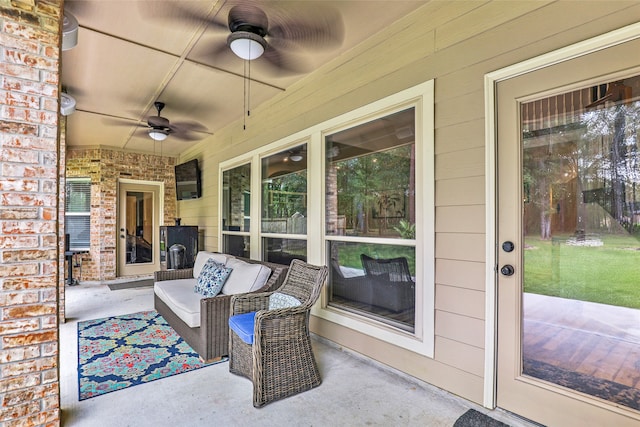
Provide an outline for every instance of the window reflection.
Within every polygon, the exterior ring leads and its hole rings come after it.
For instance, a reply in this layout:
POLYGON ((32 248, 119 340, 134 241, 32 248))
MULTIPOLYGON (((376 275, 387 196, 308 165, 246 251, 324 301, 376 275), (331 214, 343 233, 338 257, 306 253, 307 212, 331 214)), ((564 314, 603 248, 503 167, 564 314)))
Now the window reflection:
POLYGON ((326 170, 326 201, 327 211, 326 226, 328 235, 372 236, 411 239, 415 239, 415 145, 414 130, 415 126, 414 109, 412 108, 330 135, 326 136, 326 154, 329 159, 326 170))
POLYGON ((329 276, 329 305, 359 314, 413 333, 415 325, 415 247, 332 241, 328 244, 328 250, 330 271, 329 276))
POLYGON ((306 234, 307 222, 307 145, 303 144, 262 159, 262 233, 293 234, 306 234))
POLYGON ((223 210, 222 214, 223 230, 232 231, 250 231, 250 205, 251 195, 250 191, 251 169, 250 164, 246 164, 223 172, 223 210))
POLYGON ((263 260, 280 264, 289 265, 293 259, 307 260, 307 240, 274 238, 263 238, 263 260))

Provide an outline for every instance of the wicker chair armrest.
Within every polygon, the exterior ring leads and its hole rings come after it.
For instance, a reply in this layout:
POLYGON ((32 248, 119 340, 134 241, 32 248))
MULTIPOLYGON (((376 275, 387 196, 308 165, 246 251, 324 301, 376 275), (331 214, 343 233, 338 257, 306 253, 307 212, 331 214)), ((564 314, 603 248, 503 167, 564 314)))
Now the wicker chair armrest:
POLYGON ((156 282, 169 280, 182 279, 193 278, 193 268, 186 268, 188 269, 168 270, 154 271, 154 281, 156 282))
POLYGON ((273 292, 254 292, 256 293, 240 294, 231 296, 230 311, 231 315, 241 314, 256 311, 268 309, 269 297, 273 292))
POLYGON ((265 334, 270 335, 271 331, 278 330, 277 336, 290 336, 295 332, 302 332, 308 328, 308 317, 309 307, 298 306, 298 307, 269 310, 261 310, 256 313, 255 321, 257 337, 255 338, 255 342, 260 342, 259 336, 265 334), (282 332, 287 329, 287 333, 282 332))

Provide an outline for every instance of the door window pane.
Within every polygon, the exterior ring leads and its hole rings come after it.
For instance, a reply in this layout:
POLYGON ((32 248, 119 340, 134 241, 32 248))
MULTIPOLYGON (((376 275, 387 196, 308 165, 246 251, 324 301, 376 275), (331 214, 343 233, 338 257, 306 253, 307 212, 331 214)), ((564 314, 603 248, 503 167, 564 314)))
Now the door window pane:
POLYGON ((125 220, 126 228, 126 264, 136 264, 152 262, 153 250, 153 192, 126 191, 126 216, 125 220))
POLYGON ((415 239, 415 114, 414 107, 406 110, 326 136, 326 153, 328 160, 326 170, 326 229, 328 235, 344 235, 415 239))
POLYGON ((522 150, 524 262, 523 293, 523 330, 522 353, 524 374, 640 410, 640 378, 638 374, 640 335, 640 292, 638 285, 640 258, 640 149, 637 136, 640 129, 640 78, 633 77, 525 103, 521 109, 522 150))

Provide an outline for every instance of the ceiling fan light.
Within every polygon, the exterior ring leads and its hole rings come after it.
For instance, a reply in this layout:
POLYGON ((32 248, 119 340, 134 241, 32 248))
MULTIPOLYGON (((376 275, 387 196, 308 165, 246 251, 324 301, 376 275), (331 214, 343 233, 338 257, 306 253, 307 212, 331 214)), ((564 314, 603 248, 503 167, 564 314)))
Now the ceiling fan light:
POLYGON ((152 128, 148 130, 148 133, 151 138, 156 141, 162 141, 166 139, 168 135, 168 131, 164 129, 158 129, 152 128))
POLYGON ((65 51, 71 49, 77 45, 78 39, 78 22, 76 18, 70 13, 65 11, 63 14, 62 44, 62 50, 65 51))
POLYGON ((303 158, 303 156, 299 154, 293 154, 290 156, 289 157, 292 161, 297 162, 301 161, 303 158))
POLYGON ((247 60, 253 60, 259 58, 264 52, 266 44, 264 38, 257 34, 245 31, 237 31, 230 34, 227 40, 228 45, 235 54, 242 59, 247 60))

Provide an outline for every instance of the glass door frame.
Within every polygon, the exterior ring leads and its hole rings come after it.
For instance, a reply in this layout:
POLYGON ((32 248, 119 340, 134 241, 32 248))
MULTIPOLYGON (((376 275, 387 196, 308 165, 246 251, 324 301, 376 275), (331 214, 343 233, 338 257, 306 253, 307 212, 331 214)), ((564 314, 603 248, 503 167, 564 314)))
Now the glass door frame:
POLYGON ((126 179, 118 179, 117 204, 116 239, 117 245, 116 258, 116 277, 151 274, 155 271, 160 270, 160 245, 159 228, 164 222, 164 182, 149 181, 126 179), (153 218, 152 233, 154 237, 154 243, 152 247, 152 262, 139 264, 126 264, 126 235, 124 239, 120 230, 125 220, 122 216, 125 211, 123 204, 123 196, 128 191, 152 192, 154 195, 153 218))
POLYGON ((497 263, 500 246, 497 233, 497 119, 496 87, 498 83, 548 66, 566 61, 640 38, 640 23, 636 23, 584 41, 571 45, 505 68, 486 74, 484 79, 485 95, 485 155, 486 227, 485 304, 485 350, 484 407, 495 408, 497 404, 497 315, 497 286, 499 267, 497 263))

